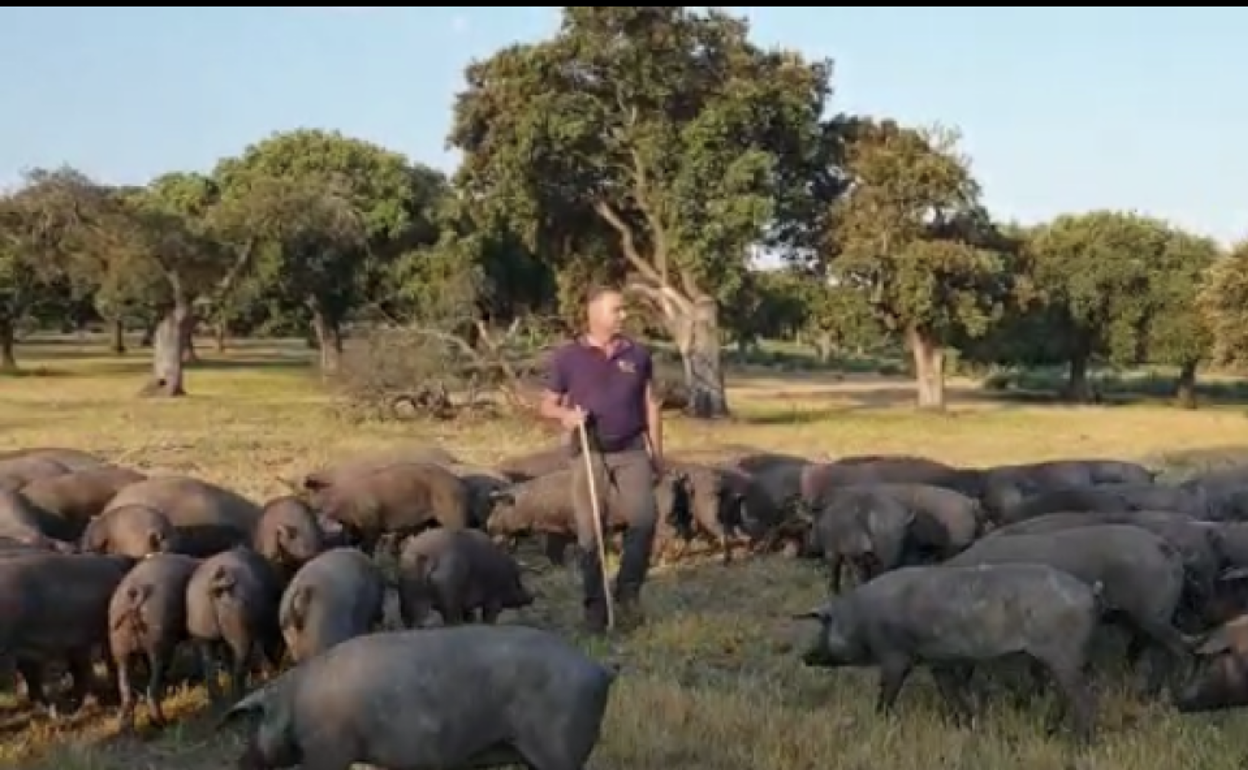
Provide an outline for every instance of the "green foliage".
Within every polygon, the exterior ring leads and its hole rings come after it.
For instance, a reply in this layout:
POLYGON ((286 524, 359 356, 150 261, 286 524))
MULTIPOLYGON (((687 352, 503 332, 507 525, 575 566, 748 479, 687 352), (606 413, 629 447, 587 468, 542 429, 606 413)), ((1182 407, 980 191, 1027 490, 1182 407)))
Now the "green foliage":
MULTIPOLYGON (((473 358, 498 339, 581 324, 586 289, 603 283, 630 287, 630 332, 671 338, 699 413, 723 412, 719 343, 736 342, 736 357, 788 367, 813 342, 819 362, 908 345, 919 386, 939 402, 936 383, 956 361, 982 367, 1066 367, 1073 394, 1092 368, 1150 361, 1179 369, 1189 391, 1198 364, 1248 362, 1248 244, 1223 257, 1214 243, 1152 218, 1115 211, 1075 212, 1029 228, 993 222, 954 131, 903 126, 882 116, 831 115, 831 64, 756 44, 745 21, 716 8, 565 6, 558 31, 546 40, 507 47, 467 67, 448 142, 463 153, 452 179, 391 150, 332 130, 300 129, 271 135, 218 162, 211 174, 171 171, 140 187, 113 187, 67 167, 31 171, 19 189, 0 197, 0 355, 11 349, 16 329, 29 324, 80 325, 90 316, 146 328, 176 318, 184 337, 196 321, 233 334, 315 333, 330 366, 347 328, 402 327, 422 361, 401 363, 395 382, 452 361, 497 370, 473 358), (748 256, 761 248, 786 260, 784 270, 751 270, 748 256), (785 353, 761 349, 763 339, 785 341, 785 353)), ((391 353, 392 337, 374 338, 378 361, 391 353)))
POLYGON ((821 150, 819 121, 829 89, 827 63, 807 64, 789 52, 767 52, 749 42, 747 23, 716 10, 700 14, 684 7, 567 7, 557 36, 535 45, 512 46, 468 68, 468 89, 457 99, 451 142, 465 153, 456 182, 523 237, 527 245, 552 260, 624 260, 629 270, 652 285, 670 285, 692 295, 732 296, 744 280, 746 250, 765 237, 781 207, 796 209, 810 184, 800 173, 821 150))
POLYGON ((221 161, 215 173, 231 213, 231 229, 254 241, 258 257, 252 280, 297 300, 305 313, 337 328, 383 278, 385 267, 405 248, 413 248, 437 236, 432 221, 446 188, 443 178, 432 170, 413 166, 403 156, 367 142, 333 132, 300 130, 272 136, 247 148, 239 157, 221 161))
POLYGON ((1210 268, 1207 281, 1198 297, 1198 304, 1201 316, 1209 326, 1214 340, 1213 357, 1218 363, 1241 365, 1248 363, 1248 242, 1241 242, 1210 268))
POLYGON ((1045 305, 1052 309, 1055 327, 1049 330, 1062 344, 1065 360, 1102 358, 1123 366, 1138 361, 1150 307, 1150 274, 1161 266, 1169 234, 1163 223, 1133 214, 1103 211, 1079 215, 1065 215, 1033 233, 1027 247, 1033 265, 1032 276, 1045 305))
POLYGON ((979 204, 979 187, 954 149, 955 135, 904 128, 891 121, 860 119, 845 123, 845 170, 853 182, 851 190, 832 204, 826 250, 830 273, 839 283, 821 297, 825 325, 868 308, 890 331, 915 331, 928 338, 950 344, 960 337, 980 337, 1002 313, 1008 287, 992 226, 979 204))
POLYGON ((1159 264, 1150 274, 1150 312, 1145 334, 1143 356, 1148 362, 1178 366, 1191 366, 1208 359, 1213 347, 1213 333, 1198 305, 1199 294, 1206 276, 1219 257, 1218 245, 1211 240, 1171 229, 1159 264))

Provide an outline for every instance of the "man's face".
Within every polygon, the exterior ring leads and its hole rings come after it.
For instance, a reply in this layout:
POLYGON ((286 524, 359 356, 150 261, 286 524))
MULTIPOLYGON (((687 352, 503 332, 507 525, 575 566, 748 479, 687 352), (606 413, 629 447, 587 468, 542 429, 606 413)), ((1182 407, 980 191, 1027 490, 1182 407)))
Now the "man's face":
POLYGON ((599 333, 608 334, 618 334, 622 332, 626 314, 623 296, 617 292, 605 292, 594 300, 589 306, 589 319, 591 328, 599 333))

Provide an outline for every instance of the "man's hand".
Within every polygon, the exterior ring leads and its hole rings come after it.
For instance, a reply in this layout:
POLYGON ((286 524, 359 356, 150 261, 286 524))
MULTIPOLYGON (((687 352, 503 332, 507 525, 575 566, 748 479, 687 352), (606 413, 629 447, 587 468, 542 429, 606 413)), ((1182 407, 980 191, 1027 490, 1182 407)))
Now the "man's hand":
POLYGON ((560 417, 560 422, 563 428, 570 431, 574 431, 584 424, 588 416, 587 412, 579 406, 573 406, 564 409, 560 417))

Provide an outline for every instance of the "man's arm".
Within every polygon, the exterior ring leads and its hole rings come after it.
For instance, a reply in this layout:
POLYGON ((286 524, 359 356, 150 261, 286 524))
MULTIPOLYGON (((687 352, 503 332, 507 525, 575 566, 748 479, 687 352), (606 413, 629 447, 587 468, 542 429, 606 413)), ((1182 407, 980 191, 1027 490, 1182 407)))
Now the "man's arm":
POLYGON ((653 367, 653 359, 647 356, 643 369, 643 374, 646 379, 646 391, 647 441, 651 458, 657 467, 661 467, 663 459, 663 434, 661 401, 655 387, 653 367))
POLYGON ((558 349, 552 354, 548 367, 547 381, 539 405, 539 414, 544 418, 559 422, 563 421, 569 411, 567 401, 567 394, 569 387, 568 377, 562 349, 558 349))
POLYGON ((661 404, 652 381, 646 387, 647 433, 647 440, 652 460, 657 464, 661 464, 663 457, 663 433, 661 404))

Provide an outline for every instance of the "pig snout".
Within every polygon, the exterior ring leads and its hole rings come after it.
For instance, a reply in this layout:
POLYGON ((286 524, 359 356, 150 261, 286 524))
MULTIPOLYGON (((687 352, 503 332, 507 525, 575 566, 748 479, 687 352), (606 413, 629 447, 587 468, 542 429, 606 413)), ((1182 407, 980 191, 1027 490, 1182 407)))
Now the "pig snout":
POLYGON ((827 646, 823 641, 821 637, 802 654, 801 659, 804 666, 811 667, 830 667, 834 665, 834 662, 827 646))
POLYGON ((58 553, 67 554, 72 554, 77 553, 78 549, 73 543, 48 538, 45 542, 47 547, 58 553))
POLYGON ((1183 713, 1194 713, 1226 709, 1248 705, 1248 660, 1236 654, 1228 653, 1203 661, 1174 695, 1174 708, 1183 713))

